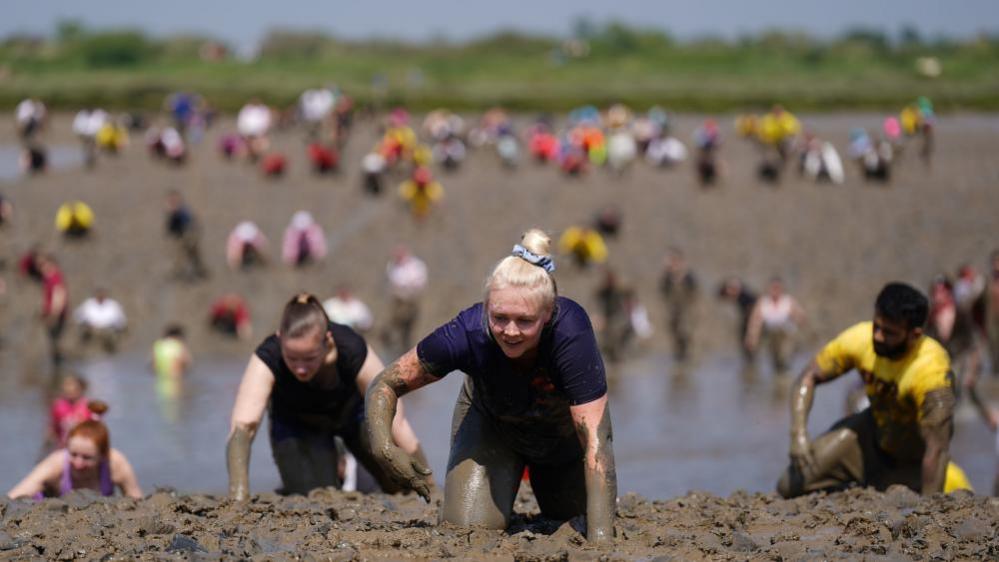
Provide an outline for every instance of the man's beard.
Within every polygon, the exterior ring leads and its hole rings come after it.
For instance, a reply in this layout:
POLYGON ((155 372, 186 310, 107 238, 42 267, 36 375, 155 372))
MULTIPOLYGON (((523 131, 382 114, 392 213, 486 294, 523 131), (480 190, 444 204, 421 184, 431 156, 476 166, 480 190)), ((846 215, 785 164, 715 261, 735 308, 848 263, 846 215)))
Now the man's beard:
POLYGON ((892 346, 874 341, 873 345, 875 353, 880 357, 894 360, 903 356, 908 351, 908 345, 906 341, 904 341, 896 345, 892 346))

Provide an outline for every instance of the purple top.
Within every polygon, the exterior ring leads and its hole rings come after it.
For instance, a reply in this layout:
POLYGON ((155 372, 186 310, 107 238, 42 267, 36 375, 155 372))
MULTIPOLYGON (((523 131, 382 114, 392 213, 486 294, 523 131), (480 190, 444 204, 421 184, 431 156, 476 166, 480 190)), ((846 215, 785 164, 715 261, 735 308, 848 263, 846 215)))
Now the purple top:
MULTIPOLYGON (((100 482, 100 492, 102 496, 112 496, 114 493, 114 485, 111 477, 110 464, 109 460, 105 459, 99 463, 98 467, 100 482)), ((59 496, 66 495, 74 489, 71 480, 71 472, 70 455, 68 450, 66 450, 63 473, 60 482, 59 496)))

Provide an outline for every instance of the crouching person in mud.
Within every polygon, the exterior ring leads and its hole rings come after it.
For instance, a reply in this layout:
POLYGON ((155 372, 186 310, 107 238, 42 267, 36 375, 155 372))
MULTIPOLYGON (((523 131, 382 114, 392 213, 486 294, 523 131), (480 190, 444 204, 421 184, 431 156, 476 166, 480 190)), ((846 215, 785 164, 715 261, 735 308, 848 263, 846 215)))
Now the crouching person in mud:
MULTIPOLYGON (((257 348, 244 373, 235 402, 227 451, 230 496, 238 500, 248 499, 250 449, 264 412, 268 408, 271 448, 283 485, 281 492, 287 494, 306 494, 313 489, 326 486, 341 487, 343 480, 335 438, 339 436, 348 449, 386 492, 396 492, 400 489, 384 472, 368 451, 364 426, 364 393, 373 377, 383 370, 383 365, 362 337, 348 327, 330 322, 321 304, 312 294, 300 294, 291 299, 285 307, 278 332, 265 339, 257 348)), ((390 439, 395 446, 423 462, 424 457, 418 441, 401 409, 390 421, 390 439)))
POLYGON ((586 514, 588 540, 598 542, 612 539, 617 489, 605 371, 588 315, 575 301, 557 296, 548 236, 536 229, 528 231, 510 255, 499 261, 486 283, 484 302, 471 306, 422 340, 375 379, 366 396, 366 412, 373 454, 397 482, 429 499, 427 487, 430 473, 425 464, 392 443, 390 429, 399 397, 460 369, 466 376, 453 415, 450 449, 441 521, 459 525, 501 529, 507 528, 524 469, 528 468, 532 488, 544 517, 563 520, 586 514))
POLYGON ((917 290, 903 283, 888 283, 876 298, 873 322, 862 322, 846 330, 826 345, 803 372, 792 387, 790 465, 777 483, 777 491, 786 499, 818 490, 841 489, 853 484, 884 489, 893 484, 901 484, 925 495, 969 487, 959 467, 949 462, 949 445, 953 430, 954 384, 948 354, 940 344, 922 333, 928 313, 928 300, 917 290), (839 421, 828 431, 813 441, 808 438, 807 421, 816 385, 828 382, 854 369, 862 376, 870 405, 867 409, 839 421))

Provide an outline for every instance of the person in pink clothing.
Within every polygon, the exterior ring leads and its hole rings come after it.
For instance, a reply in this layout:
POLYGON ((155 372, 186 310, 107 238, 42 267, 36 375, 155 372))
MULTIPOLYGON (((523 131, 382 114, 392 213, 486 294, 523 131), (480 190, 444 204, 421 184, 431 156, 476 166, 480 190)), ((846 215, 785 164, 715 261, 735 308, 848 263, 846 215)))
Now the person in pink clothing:
POLYGON ((233 230, 228 237, 226 247, 226 260, 230 268, 234 270, 245 270, 257 265, 264 265, 267 261, 267 240, 260 228, 253 221, 241 221, 233 230))
POLYGON ((286 264, 294 266, 301 266, 311 262, 320 261, 325 257, 327 250, 324 231, 308 211, 298 211, 293 215, 292 219, 284 233, 282 248, 282 259, 286 264))
POLYGON ((53 401, 50 412, 50 418, 49 433, 46 440, 46 449, 50 450, 59 447, 65 447, 68 432, 79 423, 96 418, 89 408, 89 401, 86 395, 87 383, 79 374, 72 373, 64 375, 60 383, 60 395, 53 401))

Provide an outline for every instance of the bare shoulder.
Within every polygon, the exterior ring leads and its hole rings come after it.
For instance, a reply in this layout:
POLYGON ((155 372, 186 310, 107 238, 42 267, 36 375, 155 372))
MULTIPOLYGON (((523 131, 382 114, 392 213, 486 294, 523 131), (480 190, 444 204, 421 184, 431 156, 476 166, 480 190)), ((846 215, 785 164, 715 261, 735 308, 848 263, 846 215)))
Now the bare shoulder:
POLYGON ((109 460, 112 470, 116 472, 122 470, 131 470, 131 465, 126 456, 116 449, 112 448, 109 454, 109 460))

